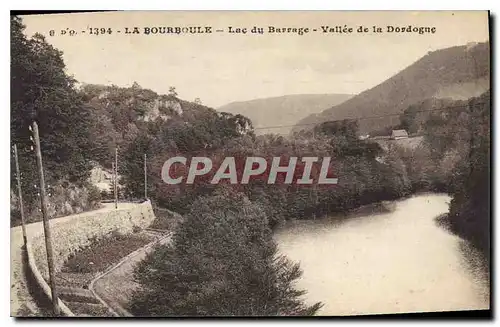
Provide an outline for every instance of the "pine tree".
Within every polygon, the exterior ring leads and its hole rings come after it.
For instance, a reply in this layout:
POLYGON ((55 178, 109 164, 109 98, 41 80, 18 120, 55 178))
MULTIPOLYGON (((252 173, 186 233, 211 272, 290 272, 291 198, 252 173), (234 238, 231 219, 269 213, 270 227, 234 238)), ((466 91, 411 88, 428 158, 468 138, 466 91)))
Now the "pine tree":
POLYGON ((135 294, 131 307, 133 314, 139 316, 265 316, 288 315, 314 315, 322 306, 319 302, 311 306, 305 305, 301 299, 305 292, 295 289, 293 284, 301 275, 300 267, 277 253, 277 247, 273 240, 264 212, 242 195, 225 191, 210 197, 199 198, 192 206, 190 212, 174 237, 172 245, 160 247, 140 264, 136 270, 135 277, 143 288, 135 294))

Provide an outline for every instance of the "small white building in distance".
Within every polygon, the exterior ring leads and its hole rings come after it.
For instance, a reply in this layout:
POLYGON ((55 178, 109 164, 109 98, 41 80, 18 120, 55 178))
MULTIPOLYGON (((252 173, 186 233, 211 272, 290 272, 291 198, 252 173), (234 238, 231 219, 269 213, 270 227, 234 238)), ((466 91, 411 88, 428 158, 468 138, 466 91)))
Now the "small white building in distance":
POLYGON ((403 139, 408 138, 408 134, 406 130, 402 129, 403 130, 392 130, 391 139, 394 140, 403 139))

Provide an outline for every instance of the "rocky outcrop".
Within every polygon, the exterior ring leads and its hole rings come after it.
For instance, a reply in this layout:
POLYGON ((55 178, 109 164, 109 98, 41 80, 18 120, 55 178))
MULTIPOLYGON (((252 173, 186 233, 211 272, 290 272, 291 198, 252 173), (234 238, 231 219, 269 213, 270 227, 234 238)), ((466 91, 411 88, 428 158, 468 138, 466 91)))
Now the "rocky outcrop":
POLYGON ((165 121, 170 119, 175 116, 182 116, 183 112, 182 106, 179 101, 170 99, 166 99, 165 97, 160 97, 155 99, 148 109, 141 118, 141 120, 148 121, 153 121, 159 118, 165 121))

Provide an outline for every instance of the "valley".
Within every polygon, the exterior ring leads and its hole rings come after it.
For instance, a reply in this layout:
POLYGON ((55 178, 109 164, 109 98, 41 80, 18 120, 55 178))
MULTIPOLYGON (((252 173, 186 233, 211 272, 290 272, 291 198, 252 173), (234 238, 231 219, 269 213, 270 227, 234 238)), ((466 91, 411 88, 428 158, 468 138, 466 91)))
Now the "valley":
MULTIPOLYGON (((119 26, 161 26, 167 20, 175 27, 151 27, 143 37, 132 33, 96 36, 84 61, 76 37, 31 33, 42 25, 33 17, 11 16, 11 138, 15 151, 11 152, 10 218, 11 224, 11 315, 99 317, 347 316, 425 312, 441 317, 443 311, 478 310, 468 314, 490 315, 491 207, 491 63, 487 12, 380 13, 375 17, 366 12, 316 14, 308 11, 296 15, 293 26, 278 13, 142 13, 149 23, 145 25, 132 13, 112 12, 106 26, 115 32, 119 26), (186 15, 197 16, 196 26, 185 22, 186 15), (228 29, 210 32, 215 23, 228 29), (176 33, 168 38, 153 35, 176 33)), ((71 23, 79 23, 83 14, 71 16, 71 23)))

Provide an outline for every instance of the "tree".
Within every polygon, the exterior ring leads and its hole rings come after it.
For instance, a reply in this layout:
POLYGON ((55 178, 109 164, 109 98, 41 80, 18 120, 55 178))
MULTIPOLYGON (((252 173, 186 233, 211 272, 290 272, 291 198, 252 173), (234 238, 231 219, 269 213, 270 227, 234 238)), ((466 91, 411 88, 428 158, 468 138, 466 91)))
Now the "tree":
POLYGON ((306 292, 295 289, 293 284, 301 275, 300 267, 277 253, 277 247, 272 238, 265 214, 259 206, 253 204, 242 194, 225 190, 213 196, 199 198, 192 206, 190 212, 174 236, 172 245, 161 246, 141 263, 135 271, 135 278, 142 287, 134 296, 131 305, 132 314, 139 316, 177 316, 181 315, 198 316, 262 316, 285 315, 312 315, 318 311, 322 304, 318 303, 307 307, 300 298, 306 292))
POLYGON ((170 88, 169 86, 169 90, 168 95, 171 97, 175 98, 179 95, 178 94, 175 87, 171 86, 170 88))
POLYGON ((144 196, 144 154, 148 153, 151 142, 151 138, 146 132, 142 132, 134 138, 133 142, 130 142, 127 147, 122 156, 123 162, 121 170, 122 176, 123 176, 121 181, 125 186, 125 190, 128 196, 139 198, 144 196))
POLYGON ((328 121, 321 124, 315 127, 315 131, 329 136, 341 136, 345 137, 349 140, 357 140, 357 135, 359 130, 358 121, 354 120, 345 119, 338 121, 328 121))
POLYGON ((401 123, 400 128, 403 129, 407 130, 409 134, 414 134, 418 132, 418 126, 416 120, 417 114, 419 110, 422 110, 416 105, 410 105, 400 116, 401 123))
POLYGON ((468 104, 468 109, 471 121, 469 134, 469 148, 465 159, 467 165, 459 161, 452 179, 453 189, 452 194, 453 198, 450 204, 449 220, 451 229, 459 235, 468 240, 476 247, 484 253, 487 260, 489 260, 490 248, 490 179, 490 149, 491 145, 490 138, 490 93, 488 92, 479 97, 471 99, 468 104))
POLYGON ((38 123, 46 177, 48 184, 62 179, 77 183, 84 182, 89 175, 91 166, 92 150, 89 131, 91 118, 88 108, 84 105, 81 97, 75 89, 75 80, 66 74, 62 53, 48 44, 42 35, 36 34, 28 39, 24 34, 24 25, 19 17, 11 16, 11 134, 12 142, 18 144, 21 169, 24 173, 23 180, 27 194, 26 199, 27 203, 35 199, 35 191, 29 192, 36 183, 36 168, 29 127, 34 121, 38 123))

